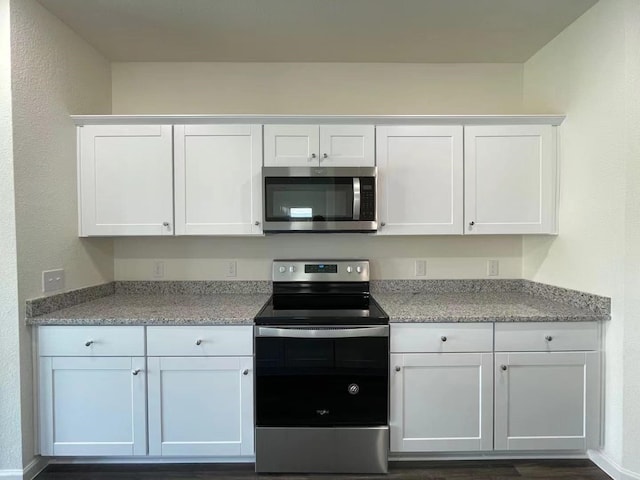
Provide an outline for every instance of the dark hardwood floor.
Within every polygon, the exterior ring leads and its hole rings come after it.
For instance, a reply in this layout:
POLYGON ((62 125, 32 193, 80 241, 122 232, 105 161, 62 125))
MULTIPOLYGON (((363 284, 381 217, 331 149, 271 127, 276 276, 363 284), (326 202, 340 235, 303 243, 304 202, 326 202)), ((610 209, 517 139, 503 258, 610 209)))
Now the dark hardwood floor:
POLYGON ((391 462, 389 474, 381 475, 292 474, 288 475, 268 474, 255 474, 253 464, 208 464, 174 465, 50 465, 33 480, 218 480, 222 479, 235 480, 261 479, 268 480, 437 480, 541 480, 545 479, 560 480, 610 480, 609 476, 588 460, 518 460, 516 461, 444 461, 422 462, 391 462))

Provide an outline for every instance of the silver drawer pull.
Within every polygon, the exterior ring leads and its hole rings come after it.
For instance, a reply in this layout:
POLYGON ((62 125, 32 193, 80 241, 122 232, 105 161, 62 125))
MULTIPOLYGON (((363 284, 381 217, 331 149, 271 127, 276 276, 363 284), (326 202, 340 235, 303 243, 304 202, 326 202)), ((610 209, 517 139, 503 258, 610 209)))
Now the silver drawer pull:
POLYGON ((545 338, 546 341, 549 342, 553 340, 553 337, 548 335, 545 338))
POLYGON ((242 373, 242 374, 246 376, 247 374, 248 376, 249 371, 248 369, 244 369, 242 373))
POLYGON ((445 336, 441 336, 441 340, 442 342, 446 342, 447 341, 447 337, 445 336))
POLYGON ((132 375, 137 376, 141 371, 141 369, 136 369, 132 371, 132 375))
POLYGON ((200 339, 199 339, 195 341, 196 345, 200 346, 202 344, 202 340, 200 339))
POLYGON ((501 365, 501 370, 506 371, 508 367, 505 365, 501 365))
POLYGON ((89 347, 95 342, 92 340, 87 340, 89 341, 85 342, 85 346, 88 347, 89 347))
POLYGON ((400 366, 396 366, 395 369, 396 373, 397 372, 401 371, 401 367, 400 366))

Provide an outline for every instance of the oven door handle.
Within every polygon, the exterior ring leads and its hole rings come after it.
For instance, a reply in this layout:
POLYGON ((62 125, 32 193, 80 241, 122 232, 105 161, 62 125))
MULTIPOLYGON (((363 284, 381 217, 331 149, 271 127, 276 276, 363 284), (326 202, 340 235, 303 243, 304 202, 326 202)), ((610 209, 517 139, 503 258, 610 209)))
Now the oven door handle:
POLYGON ((375 327, 347 328, 288 328, 266 327, 256 327, 255 332, 255 337, 273 337, 296 338, 348 338, 371 337, 389 337, 389 326, 377 326, 375 327))

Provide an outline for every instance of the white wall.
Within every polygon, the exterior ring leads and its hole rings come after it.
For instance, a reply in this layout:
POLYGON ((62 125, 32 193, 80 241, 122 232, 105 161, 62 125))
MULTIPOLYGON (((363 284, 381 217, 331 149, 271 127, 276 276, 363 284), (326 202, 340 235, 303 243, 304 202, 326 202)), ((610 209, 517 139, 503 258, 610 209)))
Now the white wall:
POLYGON ((522 64, 387 64, 307 63, 113 63, 113 113, 120 114, 205 113, 212 114, 236 113, 295 114, 431 114, 520 113, 522 98, 522 64))
POLYGON ((22 468, 21 444, 15 440, 21 438, 20 405, 20 361, 18 339, 18 284, 17 273, 13 160, 12 124, 11 111, 10 40, 9 0, 0 0, 0 213, 0 299, 0 376, 0 472, 4 470, 17 470, 22 468))
POLYGON ((24 462, 29 462, 33 454, 33 401, 31 347, 31 329, 24 326, 24 303, 26 299, 41 296, 41 270, 61 267, 65 269, 67 290, 113 280, 113 254, 112 241, 99 239, 82 240, 77 237, 76 168, 76 142, 75 129, 69 118, 70 114, 86 113, 105 114, 111 111, 111 78, 109 62, 55 17, 34 0, 11 1, 12 97, 19 298, 20 313, 11 320, 20 332, 14 341, 19 342, 21 359, 22 445, 24 462))
MULTIPOLYGON (((113 114, 189 113, 338 114, 479 114, 522 113, 522 64, 392 64, 190 63, 114 63, 112 67, 113 79, 113 114)), ((132 238, 115 240, 115 275, 118 280, 150 279, 154 260, 165 261, 165 279, 225 279, 225 259, 238 260, 238 279, 270 279, 269 263, 274 258, 311 257, 363 257, 372 259, 373 278, 415 278, 414 260, 418 258, 427 258, 427 278, 476 278, 486 276, 486 259, 500 260, 500 277, 518 279, 521 275, 521 236, 483 238, 431 237, 375 238, 364 235, 320 235, 280 236, 261 238, 198 238, 152 239, 132 238)))
POLYGON ((617 464, 640 473, 640 439, 637 420, 640 415, 638 396, 638 334, 640 315, 637 304, 639 273, 639 231, 638 198, 640 186, 640 173, 638 169, 638 59, 638 0, 602 0, 524 64, 524 109, 531 112, 562 111, 568 115, 561 128, 561 159, 560 234, 555 238, 525 237, 523 241, 523 274, 525 278, 612 297, 612 321, 606 325, 606 369, 605 454, 617 464), (629 77, 630 61, 635 63, 635 80, 629 77), (635 29, 635 43, 629 35, 631 26, 635 29), (630 302, 634 296, 637 300, 633 309, 630 302))
POLYGON ((631 471, 640 473, 640 396, 640 321, 640 53, 640 2, 636 0, 625 0, 625 32, 626 38, 625 49, 626 65, 625 108, 627 156, 626 163, 626 177, 625 272, 624 329, 624 400, 623 421, 624 425, 623 446, 623 465, 631 471))

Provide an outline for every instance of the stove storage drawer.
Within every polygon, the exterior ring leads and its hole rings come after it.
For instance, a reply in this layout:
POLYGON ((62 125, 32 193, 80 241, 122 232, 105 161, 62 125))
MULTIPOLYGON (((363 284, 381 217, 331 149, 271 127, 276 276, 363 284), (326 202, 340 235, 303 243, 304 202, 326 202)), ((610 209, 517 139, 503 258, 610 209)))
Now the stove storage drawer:
POLYGON ((153 326, 147 327, 147 356, 249 356, 253 354, 253 326, 237 325, 239 326, 153 326))
POLYGON ((420 323, 397 323, 391 324, 390 347, 391 353, 445 353, 468 352, 493 352, 493 323, 420 323))

